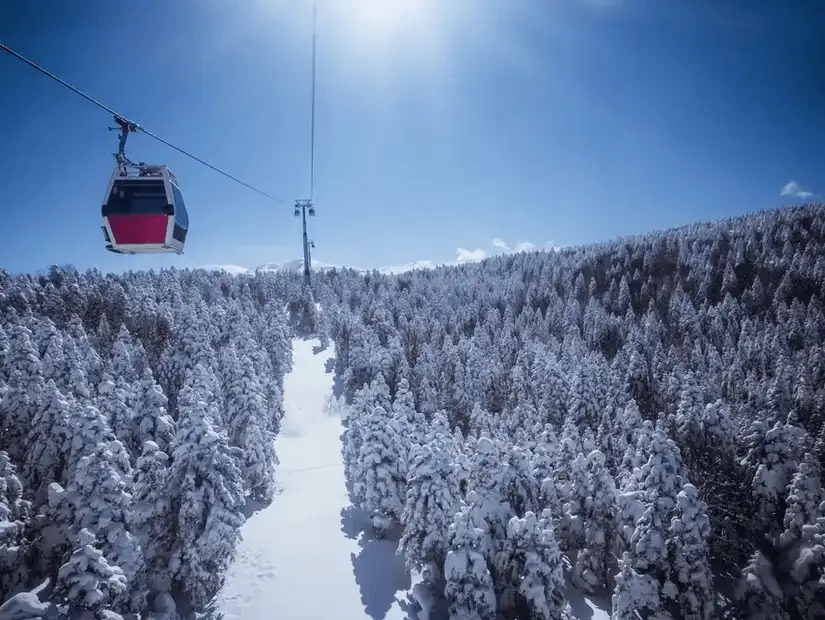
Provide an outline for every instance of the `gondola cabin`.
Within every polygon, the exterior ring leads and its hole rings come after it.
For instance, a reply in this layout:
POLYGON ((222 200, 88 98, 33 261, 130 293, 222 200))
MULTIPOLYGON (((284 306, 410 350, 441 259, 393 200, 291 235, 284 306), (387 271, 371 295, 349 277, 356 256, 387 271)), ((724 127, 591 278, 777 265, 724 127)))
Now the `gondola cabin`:
POLYGON ((101 211, 103 219, 102 227, 107 250, 122 254, 165 253, 182 253, 188 228, 188 216, 177 179, 165 165, 146 165, 140 164, 138 174, 130 176, 121 167, 116 169, 109 183, 101 211))

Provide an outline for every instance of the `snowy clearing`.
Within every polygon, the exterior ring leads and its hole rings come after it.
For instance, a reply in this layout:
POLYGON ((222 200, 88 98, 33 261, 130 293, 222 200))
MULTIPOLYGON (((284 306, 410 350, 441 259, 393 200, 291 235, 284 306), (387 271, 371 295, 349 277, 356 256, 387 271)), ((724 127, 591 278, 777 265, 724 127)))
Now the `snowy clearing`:
POLYGON ((268 618, 311 619, 329 617, 331 611, 340 620, 369 618, 405 619, 406 592, 411 586, 403 568, 403 561, 395 555, 396 541, 372 539, 363 533, 370 523, 362 513, 350 507, 341 460, 341 419, 337 412, 328 411, 325 404, 332 390, 333 374, 327 371, 326 361, 335 354, 331 348, 316 354, 318 340, 294 339, 294 370, 285 377, 284 403, 286 412, 276 446, 280 463, 277 474, 279 492, 272 504, 251 514, 242 529, 243 538, 214 607, 224 620, 268 618))

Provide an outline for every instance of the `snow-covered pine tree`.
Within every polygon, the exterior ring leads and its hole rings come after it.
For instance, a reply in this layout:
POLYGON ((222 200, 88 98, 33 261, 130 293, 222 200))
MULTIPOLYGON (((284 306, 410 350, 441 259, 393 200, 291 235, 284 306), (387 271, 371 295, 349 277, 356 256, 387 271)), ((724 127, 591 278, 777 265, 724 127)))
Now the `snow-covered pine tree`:
POLYGON ((102 381, 98 386, 97 407, 118 439, 134 454, 134 447, 132 442, 133 410, 131 405, 132 395, 127 391, 128 387, 124 384, 119 385, 110 373, 104 372, 102 381))
POLYGON ((790 616, 784 608, 784 593, 777 581, 774 574, 774 568, 768 560, 760 551, 756 551, 752 556, 747 566, 742 570, 742 574, 736 585, 734 597, 739 617, 749 620, 790 620, 790 616))
POLYGON ((555 486, 552 481, 555 462, 555 453, 558 448, 558 441, 552 424, 547 423, 537 435, 536 444, 532 457, 531 465, 533 478, 541 487, 540 501, 542 509, 549 508, 558 515, 558 508, 556 504, 555 486), (549 478, 553 493, 551 498, 544 492, 545 482, 549 478))
POLYGON ((798 613, 813 617, 825 616, 825 520, 825 494, 822 489, 819 462, 810 454, 805 454, 789 484, 784 521, 784 530, 779 538, 778 550, 781 554, 783 567, 793 566, 782 583, 787 599, 793 599, 789 608, 795 608, 798 613))
POLYGON ((7 364, 7 358, 9 346, 10 344, 8 335, 3 325, 2 321, 0 321, 0 382, 7 382, 10 376, 10 369, 7 364))
POLYGON ((567 479, 564 484, 561 511, 558 526, 559 544, 564 551, 580 549, 584 543, 585 532, 584 527, 584 513, 587 500, 589 496, 588 481, 587 460, 581 452, 567 466, 567 479))
POLYGON ((455 515, 448 532, 449 549, 444 566, 444 575, 446 582, 444 593, 449 605, 449 620, 495 620, 497 605, 493 581, 482 550, 483 529, 474 526, 470 505, 464 504, 455 515))
POLYGON ((618 563, 619 572, 615 576, 616 585, 612 597, 612 605, 611 620, 638 620, 640 612, 644 611, 643 617, 655 617, 656 612, 661 611, 661 601, 658 581, 650 574, 637 572, 633 566, 634 562, 629 552, 625 551, 618 563))
POLYGON ((675 587, 669 581, 671 568, 665 543, 678 492, 686 482, 686 473, 678 448, 672 440, 668 439, 662 429, 658 428, 650 435, 641 434, 639 438, 649 442, 649 456, 646 463, 635 471, 628 484, 617 497, 617 514, 623 545, 618 545, 618 549, 624 548, 627 552, 621 562, 631 562, 626 566, 620 565, 621 580, 618 576, 614 593, 614 610, 617 598, 623 606, 636 595, 628 592, 627 588, 641 588, 648 610, 655 611, 662 606, 660 594, 675 596, 675 587), (649 597, 649 582, 655 583, 655 601, 649 597))
POLYGON ((562 434, 559 440, 559 446, 555 456, 554 473, 554 478, 557 489, 560 494, 560 501, 565 502, 570 494, 570 464, 582 450, 580 433, 572 418, 568 416, 562 428, 562 434))
POLYGON ((754 495, 760 501, 758 518, 764 530, 775 535, 781 532, 782 513, 777 513, 778 508, 784 499, 787 487, 804 449, 804 432, 800 427, 786 422, 778 421, 769 430, 760 419, 751 424, 751 434, 745 438, 750 447, 747 454, 740 463, 753 472, 752 487, 754 495))
POLYGON ((27 394, 31 403, 36 403, 44 384, 43 379, 43 368, 37 348, 33 343, 34 337, 29 329, 21 323, 11 327, 9 342, 9 349, 6 355, 6 367, 20 372, 20 386, 27 394))
POLYGON ((76 545, 69 559, 60 567, 55 587, 54 597, 73 614, 84 611, 92 612, 97 620, 117 620, 123 618, 112 611, 116 601, 127 593, 128 583, 123 571, 116 565, 112 565, 97 546, 95 535, 85 528, 76 535, 76 545))
POLYGON ((70 407, 69 426, 71 430, 70 448, 67 455, 66 480, 71 481, 79 461, 82 457, 95 451, 98 446, 105 445, 116 439, 106 419, 94 405, 88 403, 70 407))
POLYGON ((30 447, 26 454, 23 469, 28 488, 32 490, 35 508, 38 508, 46 502, 46 492, 48 485, 55 481, 64 483, 67 464, 67 454, 72 438, 72 432, 69 427, 70 420, 75 414, 71 411, 78 406, 74 399, 66 399, 56 386, 54 381, 50 380, 42 393, 39 404, 29 427, 26 444, 30 447))
POLYGON ((371 514, 373 526, 378 537, 383 537, 387 530, 392 524, 400 521, 404 504, 406 480, 402 478, 402 472, 405 468, 400 459, 400 439, 391 424, 392 416, 383 407, 377 406, 366 419, 363 430, 363 442, 359 450, 358 467, 364 478, 364 495, 361 507, 371 514))
POLYGON ((14 465, 6 452, 0 451, 0 600, 4 600, 27 582, 28 568, 25 558, 28 546, 25 530, 30 517, 31 504, 23 496, 23 488, 14 465))
POLYGON ((515 515, 522 516, 529 511, 536 512, 539 508, 541 501, 541 484, 533 477, 531 468, 532 454, 529 449, 524 449, 517 445, 512 445, 506 455, 504 466, 501 489, 503 498, 509 505, 515 515))
POLYGON ((100 355, 91 342, 80 318, 75 314, 70 318, 68 330, 76 346, 81 364, 87 378, 89 384, 97 386, 102 378, 103 364, 100 355))
POLYGON ((670 583, 675 585, 677 592, 666 604, 673 614, 692 620, 710 620, 714 611, 714 598, 712 584, 712 575, 709 563, 708 541, 710 526, 705 504, 700 499, 696 487, 687 482, 677 496, 677 506, 668 531, 667 547, 672 569, 669 579, 670 583))
POLYGON ((312 290, 309 286, 302 287, 300 297, 292 306, 293 314, 292 319, 294 329, 300 334, 312 334, 316 332, 318 321, 318 312, 312 290))
POLYGON ((173 420, 167 412, 167 399, 160 387, 156 382, 150 368, 145 367, 140 381, 136 384, 135 406, 132 421, 132 448, 143 448, 147 441, 154 442, 164 453, 168 450, 175 433, 175 425, 173 420))
POLYGON ((169 469, 169 456, 161 450, 155 442, 147 441, 135 467, 130 521, 143 549, 146 564, 149 590, 153 592, 168 592, 170 588, 170 577, 168 569, 169 551, 174 548, 176 528, 175 518, 171 511, 171 498, 165 494, 169 469))
POLYGON ((730 409, 725 401, 719 399, 704 406, 701 418, 701 428, 707 443, 724 452, 732 452, 735 444, 736 430, 733 423, 730 409))
POLYGON ((469 429, 477 438, 484 435, 488 436, 494 433, 491 413, 483 408, 480 403, 475 403, 469 415, 469 429))
POLYGON ((92 392, 86 370, 85 360, 83 360, 73 338, 67 337, 64 341, 64 347, 67 363, 68 374, 65 378, 65 382, 66 396, 72 396, 79 401, 84 402, 92 399, 92 392))
POLYGON ((598 423, 597 413, 598 409, 598 401, 595 391, 593 371, 590 359, 584 358, 576 369, 573 375, 568 396, 568 402, 567 415, 577 427, 593 426, 598 423))
POLYGON ((93 335, 93 341, 96 348, 104 359, 110 358, 112 345, 115 337, 106 314, 102 314, 94 334, 93 335))
POLYGON ((501 451, 499 446, 489 438, 483 436, 476 442, 475 451, 470 457, 471 467, 471 476, 469 482, 470 491, 467 495, 466 501, 472 512, 474 525, 483 528, 483 535, 481 549, 492 568, 498 544, 506 539, 507 524, 513 515, 510 507, 503 498, 503 480, 504 476, 501 451))
MULTIPOLYGON (((191 306, 185 306, 181 330, 176 332, 174 344, 164 351, 161 361, 161 372, 158 377, 168 401, 167 406, 173 418, 177 420, 178 396, 190 372, 195 374, 194 381, 201 383, 212 401, 221 406, 221 392, 215 373, 217 367, 216 356, 208 337, 208 331, 191 306)), ((218 409, 218 421, 220 409, 218 409)))
POLYGON ((270 419, 262 393, 262 389, 251 360, 246 356, 237 357, 234 347, 230 346, 224 349, 221 357, 225 379, 224 388, 225 415, 230 445, 238 447, 244 455, 242 465, 246 489, 253 499, 269 502, 274 497, 275 487, 274 474, 278 460, 275 452, 274 435, 270 429, 270 419))
POLYGON ((16 460, 20 460, 23 456, 23 448, 26 435, 35 411, 35 405, 31 401, 25 388, 22 374, 20 370, 15 369, 11 373, 8 386, 4 386, 0 403, 0 448, 8 452, 16 460))
POLYGON ((240 537, 239 530, 244 520, 242 510, 244 503, 243 477, 237 463, 241 457, 239 449, 230 446, 226 434, 214 425, 218 414, 215 401, 210 398, 208 381, 201 380, 209 371, 198 364, 187 376, 184 386, 180 393, 178 427, 172 445, 172 461, 167 482, 167 494, 170 498, 172 514, 176 516, 176 541, 171 553, 169 568, 174 582, 185 592, 196 607, 206 604, 221 586, 224 574, 240 537))
POLYGON ((590 453, 587 458, 587 474, 586 483, 587 495, 582 507, 582 519, 584 534, 584 544, 577 555, 573 573, 575 581, 584 591, 591 592, 597 588, 606 586, 608 565, 615 543, 616 529, 616 490, 613 478, 607 470, 604 454, 597 450, 590 453))
POLYGON ((72 480, 66 489, 66 498, 74 512, 74 531, 87 530, 99 539, 98 547, 109 563, 122 569, 129 588, 128 597, 122 600, 118 597, 112 601, 118 611, 140 612, 145 606, 145 590, 146 568, 141 546, 128 521, 131 507, 131 469, 124 474, 121 469, 128 466, 128 459, 124 465, 118 454, 123 448, 118 440, 98 445, 95 450, 79 459, 72 480))
POLYGON ((346 428, 342 436, 342 454, 345 475, 352 502, 357 505, 363 501, 365 489, 364 484, 364 476, 360 468, 360 453, 367 419, 376 406, 381 406, 389 413, 392 409, 388 387, 381 374, 369 385, 365 385, 356 392, 351 406, 347 407, 346 428))
POLYGON ((399 436, 405 438, 400 447, 404 450, 402 457, 406 462, 407 456, 407 447, 421 442, 425 431, 426 421, 423 415, 416 411, 414 398, 407 379, 401 379, 396 389, 396 393, 392 405, 392 423, 399 436))
POLYGON ((682 376, 675 422, 677 426, 677 435, 680 441, 680 445, 687 451, 689 455, 700 451, 703 442, 702 415, 705 405, 703 396, 692 372, 687 372, 682 376))
POLYGON ((398 547, 398 553, 404 555, 407 569, 420 571, 428 562, 442 567, 448 550, 447 536, 450 524, 458 507, 459 490, 452 463, 450 447, 442 436, 425 446, 413 445, 406 483, 407 489, 401 521, 404 528, 398 547))
POLYGON ((123 323, 112 346, 111 374, 117 379, 123 379, 127 384, 132 384, 138 381, 147 367, 146 354, 139 340, 135 341, 123 323))
POLYGON ((283 311, 271 302, 267 302, 263 313, 266 318, 265 328, 261 340, 261 344, 269 355, 273 370, 273 375, 279 379, 279 387, 283 390, 283 377, 292 367, 292 351, 289 340, 287 323, 283 311))
POLYGON ((561 554, 554 535, 551 513, 546 510, 540 519, 532 511, 527 511, 523 518, 513 517, 508 524, 506 541, 497 561, 499 580, 503 583, 498 601, 502 610, 517 611, 542 620, 560 620, 565 606, 563 566, 561 554))
POLYGON ((65 355, 63 338, 60 332, 55 328, 54 324, 47 320, 37 335, 40 342, 40 350, 39 354, 42 366, 44 381, 52 380, 65 389, 69 369, 65 355))

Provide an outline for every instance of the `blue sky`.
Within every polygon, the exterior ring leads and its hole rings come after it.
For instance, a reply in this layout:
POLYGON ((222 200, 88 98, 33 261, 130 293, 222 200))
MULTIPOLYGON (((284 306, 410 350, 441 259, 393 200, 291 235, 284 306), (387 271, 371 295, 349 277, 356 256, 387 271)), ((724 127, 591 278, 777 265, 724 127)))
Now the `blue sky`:
MULTIPOLYGON (((319 0, 315 217, 310 230, 320 262, 370 267, 467 258, 526 246, 573 245, 798 202, 808 193, 824 192, 825 13, 816 1, 594 0, 421 0, 413 8, 409 0, 319 0)), ((168 163, 181 180, 190 214, 190 232, 183 256, 122 257, 104 251, 98 210, 112 169, 116 137, 107 114, 8 55, 0 53, 0 166, 3 182, 0 265, 12 272, 37 270, 53 263, 110 270, 219 264, 252 265, 300 258, 300 226, 290 204, 308 193, 311 6, 310 0, 192 0, 115 3, 101 1, 9 0, 0 3, 0 40, 166 139, 286 201, 274 204, 141 134, 130 136, 128 152, 132 159, 168 163)))

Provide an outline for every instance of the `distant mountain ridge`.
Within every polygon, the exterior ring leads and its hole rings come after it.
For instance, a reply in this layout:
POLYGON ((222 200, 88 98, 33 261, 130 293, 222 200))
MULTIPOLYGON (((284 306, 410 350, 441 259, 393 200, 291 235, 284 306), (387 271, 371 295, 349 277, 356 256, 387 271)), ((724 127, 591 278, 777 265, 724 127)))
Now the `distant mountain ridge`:
MULTIPOLYGON (((202 267, 207 270, 222 271, 235 275, 253 275, 256 273, 263 273, 283 271, 295 273, 301 273, 304 267, 304 263, 303 259, 297 259, 281 263, 270 262, 262 264, 252 268, 248 268, 237 265, 209 265, 202 267)), ((367 273, 367 270, 339 265, 328 264, 313 259, 311 267, 313 271, 327 271, 333 269, 338 269, 349 268, 359 272, 367 273)))
MULTIPOLYGON (((248 268, 237 265, 206 265, 203 269, 226 272, 234 275, 238 275, 284 271, 295 273, 302 273, 304 264, 303 259, 296 259, 282 263, 265 263, 252 268, 248 268)), ((377 272, 388 274, 394 274, 417 269, 428 269, 437 266, 431 261, 419 261, 400 266, 376 268, 377 272)), ((344 265, 335 265, 313 260, 311 266, 313 271, 328 271, 332 269, 351 269, 360 273, 368 273, 373 270, 344 265)))
MULTIPOLYGON (((286 271, 299 273, 303 271, 304 267, 304 259, 296 259, 282 263, 267 263, 255 267, 248 270, 248 273, 279 271, 286 271)), ((368 271, 367 270, 341 265, 328 264, 317 260, 312 260, 311 267, 313 271, 327 271, 333 269, 342 269, 347 268, 362 272, 368 271)))

